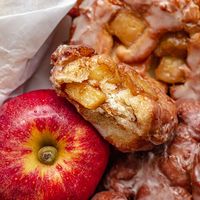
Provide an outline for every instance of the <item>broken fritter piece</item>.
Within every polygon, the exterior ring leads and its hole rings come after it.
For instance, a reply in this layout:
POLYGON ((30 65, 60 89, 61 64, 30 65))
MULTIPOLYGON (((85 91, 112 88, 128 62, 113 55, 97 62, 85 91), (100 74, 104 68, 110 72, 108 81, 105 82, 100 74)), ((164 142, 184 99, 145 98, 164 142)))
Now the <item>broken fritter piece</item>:
POLYGON ((51 72, 51 80, 55 89, 59 95, 64 96, 77 108, 78 112, 96 128, 104 138, 118 149, 124 152, 128 152, 151 149, 156 145, 162 144, 168 140, 172 134, 173 130, 177 123, 176 108, 172 99, 165 94, 162 87, 149 77, 140 75, 129 66, 125 64, 116 64, 109 55, 95 55, 94 51, 88 47, 62 45, 52 54, 52 63, 54 67, 51 72))

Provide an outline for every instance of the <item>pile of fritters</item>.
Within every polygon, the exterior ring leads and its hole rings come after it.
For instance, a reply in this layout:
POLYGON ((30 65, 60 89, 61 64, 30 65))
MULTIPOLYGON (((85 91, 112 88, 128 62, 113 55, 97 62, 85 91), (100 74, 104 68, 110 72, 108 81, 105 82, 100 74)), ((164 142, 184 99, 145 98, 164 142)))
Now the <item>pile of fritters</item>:
POLYGON ((73 18, 70 45, 62 45, 52 54, 52 64, 51 81, 58 94, 65 97, 75 106, 79 113, 95 127, 104 138, 118 150, 126 154, 119 157, 105 177, 104 184, 104 190, 94 196, 93 200, 183 200, 200 199, 200 92, 200 0, 85 0, 77 2, 76 6, 71 10, 70 14, 73 18))

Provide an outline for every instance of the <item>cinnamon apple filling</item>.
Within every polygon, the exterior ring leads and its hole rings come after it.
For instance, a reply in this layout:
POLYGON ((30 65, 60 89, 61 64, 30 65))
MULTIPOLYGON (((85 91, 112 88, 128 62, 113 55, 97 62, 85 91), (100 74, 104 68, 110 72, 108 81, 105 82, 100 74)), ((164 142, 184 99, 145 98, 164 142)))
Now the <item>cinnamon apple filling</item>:
POLYGON ((135 71, 128 65, 115 63, 109 55, 97 55, 91 54, 85 57, 85 53, 81 56, 81 52, 92 52, 89 47, 81 46, 72 46, 62 45, 54 52, 52 62, 53 66, 51 80, 58 94, 65 96, 68 100, 74 104, 79 112, 98 129, 102 136, 122 151, 126 151, 145 150, 150 149, 155 145, 161 144, 169 139, 173 129, 177 122, 175 106, 173 100, 168 97, 160 84, 148 76, 142 76, 135 71), (80 55, 77 59, 76 55, 80 55))

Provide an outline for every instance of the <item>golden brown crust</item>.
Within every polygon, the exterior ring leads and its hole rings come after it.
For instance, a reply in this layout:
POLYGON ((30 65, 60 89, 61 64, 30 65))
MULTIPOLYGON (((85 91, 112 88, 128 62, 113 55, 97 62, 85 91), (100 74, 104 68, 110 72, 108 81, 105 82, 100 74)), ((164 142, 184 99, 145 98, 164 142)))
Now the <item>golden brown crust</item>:
POLYGON ((51 56, 51 64, 55 66, 57 65, 61 65, 66 64, 75 60, 82 57, 90 57, 94 55, 95 55, 95 53, 94 49, 90 48, 86 46, 76 46, 71 45, 71 47, 67 48, 57 48, 57 49, 51 56))
POLYGON ((109 56, 103 55, 94 55, 92 50, 87 47, 66 46, 59 46, 53 55, 53 66, 51 80, 58 94, 65 96, 68 100, 74 104, 83 117, 94 125, 104 138, 120 150, 126 152, 151 149, 155 145, 161 144, 167 141, 170 137, 177 122, 175 105, 172 99, 166 95, 161 86, 148 76, 144 75, 140 75, 129 66, 124 64, 116 64, 109 56), (75 51, 75 56, 73 55, 75 51))
POLYGON ((92 199, 93 200, 127 200, 127 198, 122 194, 118 192, 106 191, 104 192, 100 192, 95 195, 92 199))

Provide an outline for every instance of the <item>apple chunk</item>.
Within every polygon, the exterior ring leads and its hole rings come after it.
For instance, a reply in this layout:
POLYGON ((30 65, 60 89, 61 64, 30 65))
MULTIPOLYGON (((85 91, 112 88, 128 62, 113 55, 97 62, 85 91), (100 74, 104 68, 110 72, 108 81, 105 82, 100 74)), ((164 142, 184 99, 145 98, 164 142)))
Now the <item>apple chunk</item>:
POLYGON ((120 82, 120 78, 118 73, 117 72, 115 68, 117 67, 115 66, 103 64, 101 63, 102 64, 93 65, 91 71, 89 75, 89 79, 92 80, 100 81, 104 80, 105 82, 105 79, 108 83, 115 84, 116 84, 120 82))
POLYGON ((74 107, 63 98, 57 96, 53 90, 42 90, 30 92, 14 98, 6 102, 0 109, 0 199, 5 200, 88 200, 94 192, 99 181, 107 165, 109 154, 108 146, 93 128, 75 111, 74 107))
POLYGON ((100 90, 96 89, 93 87, 87 84, 77 83, 69 83, 71 84, 66 84, 65 90, 68 95, 73 99, 79 103, 83 106, 89 109, 95 109, 104 102, 106 98, 104 94, 100 90))
POLYGON ((146 26, 145 22, 140 18, 136 16, 131 12, 127 11, 120 11, 111 23, 110 22, 109 30, 112 34, 119 38, 119 39, 124 45, 129 46, 136 40, 138 39, 138 38, 143 32, 146 26))
POLYGON ((183 83, 185 82, 189 74, 189 69, 185 63, 183 59, 175 57, 167 56, 166 56, 162 58, 160 63, 158 67, 155 71, 156 77, 157 79, 170 84, 183 83))

